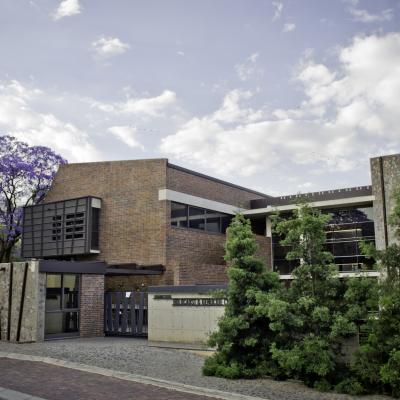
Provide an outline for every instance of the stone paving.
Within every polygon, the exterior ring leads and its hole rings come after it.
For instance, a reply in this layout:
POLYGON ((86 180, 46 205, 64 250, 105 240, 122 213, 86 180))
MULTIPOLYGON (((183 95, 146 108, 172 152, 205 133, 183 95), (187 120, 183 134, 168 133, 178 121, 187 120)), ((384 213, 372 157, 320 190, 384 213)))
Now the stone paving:
POLYGON ((163 400, 213 400, 213 398, 175 391, 150 385, 143 384, 76 370, 37 362, 0 358, 0 386, 50 400, 63 400, 67 399, 80 400, 117 400, 121 399, 150 400, 156 399, 163 400))
MULTIPOLYGON (((96 338, 94 339, 75 339, 51 341, 24 345, 0 342, 0 352, 8 352, 26 354, 52 358, 120 371, 182 384, 230 392, 272 400, 335 400, 356 399, 356 397, 331 393, 320 393, 294 381, 280 382, 269 379, 245 380, 227 380, 219 378, 201 376, 201 368, 204 362, 204 356, 198 353, 180 350, 156 348, 147 346, 147 341, 138 339, 116 338, 96 338)), ((364 396, 360 399, 371 400, 381 400, 390 398, 383 396, 364 396)))

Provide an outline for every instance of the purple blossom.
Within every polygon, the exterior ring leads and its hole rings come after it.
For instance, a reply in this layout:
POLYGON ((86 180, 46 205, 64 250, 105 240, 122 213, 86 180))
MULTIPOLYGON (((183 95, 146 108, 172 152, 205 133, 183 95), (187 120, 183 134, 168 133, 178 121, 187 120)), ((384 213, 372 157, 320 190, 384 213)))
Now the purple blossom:
POLYGON ((23 207, 27 205, 38 204, 44 197, 51 185, 59 165, 68 163, 67 161, 47 147, 39 146, 31 146, 11 136, 0 136, 0 262, 9 260, 11 250, 20 238, 22 230, 23 207))

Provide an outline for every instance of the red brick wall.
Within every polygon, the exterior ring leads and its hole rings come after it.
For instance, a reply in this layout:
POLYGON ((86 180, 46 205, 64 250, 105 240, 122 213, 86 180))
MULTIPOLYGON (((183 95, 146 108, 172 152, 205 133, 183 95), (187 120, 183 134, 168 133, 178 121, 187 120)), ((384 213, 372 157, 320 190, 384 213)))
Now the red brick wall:
MULTIPOLYGON (((210 272, 215 265, 225 266, 223 245, 225 241, 225 235, 221 235, 186 229, 170 228, 170 201, 158 201, 158 189, 167 188, 212 200, 248 208, 250 200, 259 197, 256 193, 242 189, 236 188, 226 184, 168 167, 166 158, 153 160, 140 160, 73 164, 61 166, 51 189, 44 202, 50 202, 91 195, 103 198, 100 220, 100 254, 76 257, 82 260, 103 260, 110 264, 121 263, 135 263, 143 265, 160 264, 165 266, 166 270, 162 277, 152 278, 135 277, 113 278, 108 280, 109 289, 119 288, 150 284, 177 284, 180 279, 180 267, 187 267, 195 265, 210 265, 210 272)), ((262 250, 265 257, 270 256, 270 246, 266 245, 266 238, 261 238, 262 250)), ((204 280, 213 280, 217 278, 204 276, 204 280)))
POLYGON ((44 202, 50 202, 91 195, 103 198, 100 219, 100 254, 78 257, 82 260, 103 260, 109 263, 165 264, 165 247, 167 215, 167 202, 158 200, 158 189, 166 187, 166 159, 157 159, 155 160, 142 160, 71 164, 61 166, 51 189, 44 202))
MULTIPOLYGON (((174 271, 174 280, 173 284, 177 285, 190 284, 210 284, 227 283, 227 278, 225 270, 226 264, 224 258, 224 244, 226 240, 226 235, 209 233, 195 230, 170 227, 167 232, 167 260, 169 268, 174 271)), ((259 247, 257 254, 266 264, 267 268, 271 268, 271 239, 263 236, 256 236, 256 240, 259 247)))
POLYGON ((224 284, 228 283, 228 277, 226 273, 226 265, 219 265, 203 264, 201 265, 185 265, 179 266, 178 281, 176 284, 181 285, 213 284, 224 284))
POLYGON ((104 336, 104 275, 82 274, 81 276, 80 299, 80 336, 85 337, 104 336))
POLYGON ((228 204, 236 205, 236 206, 244 208, 250 208, 250 201, 258 198, 262 198, 262 196, 248 190, 238 188, 219 182, 176 169, 172 167, 167 167, 167 188, 176 191, 228 204))
POLYGON ((131 291, 146 290, 148 286, 154 286, 164 284, 164 274, 162 275, 152 275, 118 276, 106 276, 105 281, 105 291, 131 291))

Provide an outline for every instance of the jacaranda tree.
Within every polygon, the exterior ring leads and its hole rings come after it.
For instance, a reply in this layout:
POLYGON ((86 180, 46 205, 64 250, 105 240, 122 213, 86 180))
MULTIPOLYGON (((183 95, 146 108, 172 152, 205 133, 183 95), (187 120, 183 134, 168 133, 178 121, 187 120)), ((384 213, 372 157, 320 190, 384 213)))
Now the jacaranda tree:
POLYGON ((6 262, 10 261, 13 249, 20 239, 22 231, 22 219, 23 207, 29 205, 36 204, 40 202, 50 187, 58 167, 61 164, 65 164, 66 160, 61 157, 48 148, 40 146, 31 146, 11 136, 0 136, 0 262, 6 262))

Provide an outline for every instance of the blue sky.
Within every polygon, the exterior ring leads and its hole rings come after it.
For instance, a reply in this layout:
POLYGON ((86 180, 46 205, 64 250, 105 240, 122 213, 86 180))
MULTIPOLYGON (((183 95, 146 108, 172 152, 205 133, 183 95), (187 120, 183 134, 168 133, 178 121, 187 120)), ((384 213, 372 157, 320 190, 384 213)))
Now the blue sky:
POLYGON ((177 164, 274 195, 312 191, 369 184, 369 156, 400 152, 400 129, 398 115, 400 103, 400 0, 204 0, 200 1, 70 0, 5 0, 0 3, 0 133, 13 135, 32 144, 50 146, 71 162, 164 157, 177 164))

